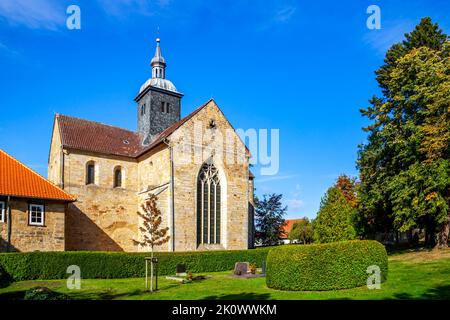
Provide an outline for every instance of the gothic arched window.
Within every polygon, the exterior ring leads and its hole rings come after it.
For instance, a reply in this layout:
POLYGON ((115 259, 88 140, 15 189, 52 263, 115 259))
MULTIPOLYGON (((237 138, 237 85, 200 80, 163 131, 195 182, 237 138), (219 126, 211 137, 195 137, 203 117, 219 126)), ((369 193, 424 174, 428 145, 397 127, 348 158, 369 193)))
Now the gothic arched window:
POLYGON ((114 171, 114 188, 118 188, 122 187, 122 171, 121 167, 116 167, 114 171))
POLYGON ((205 163, 202 167, 198 176, 197 183, 197 244, 220 244, 220 233, 221 227, 220 223, 221 219, 221 188, 217 170, 214 165, 205 163))

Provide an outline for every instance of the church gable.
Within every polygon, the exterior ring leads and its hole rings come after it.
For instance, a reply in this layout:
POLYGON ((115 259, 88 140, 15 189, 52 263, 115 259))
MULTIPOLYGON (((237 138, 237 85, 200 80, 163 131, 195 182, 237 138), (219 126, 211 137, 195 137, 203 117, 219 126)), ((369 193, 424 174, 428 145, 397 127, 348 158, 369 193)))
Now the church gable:
MULTIPOLYGON (((234 156, 232 162, 245 163, 250 155, 248 150, 243 142, 220 108, 212 98, 206 103, 184 119, 184 123, 174 130, 170 138, 173 143, 190 144, 195 148, 200 144, 206 149, 201 152, 204 154, 202 161, 205 161, 207 157, 211 156, 211 151, 215 156, 230 157, 231 152, 234 156)), ((191 150, 194 154, 196 150, 191 150)), ((193 159, 193 161, 198 161, 198 159, 193 159)))

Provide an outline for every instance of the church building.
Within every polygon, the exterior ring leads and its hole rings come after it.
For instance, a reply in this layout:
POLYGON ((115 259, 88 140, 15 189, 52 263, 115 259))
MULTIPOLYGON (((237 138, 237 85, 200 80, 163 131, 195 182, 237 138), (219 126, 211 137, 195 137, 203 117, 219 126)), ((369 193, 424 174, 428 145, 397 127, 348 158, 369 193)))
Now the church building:
POLYGON ((151 61, 152 75, 141 87, 135 99, 137 109, 128 111, 137 113, 137 132, 105 124, 59 114, 55 116, 49 156, 48 179, 69 194, 73 195, 78 201, 68 203, 64 227, 65 250, 136 251, 149 250, 135 246, 133 239, 141 240, 140 227, 142 223, 137 213, 141 206, 152 194, 157 196, 157 203, 162 215, 162 226, 169 228, 170 241, 155 249, 161 251, 229 250, 253 247, 253 177, 249 170, 250 153, 214 100, 209 100, 186 117, 181 118, 182 95, 166 76, 166 62, 161 53, 160 40, 157 38, 155 55, 151 61))

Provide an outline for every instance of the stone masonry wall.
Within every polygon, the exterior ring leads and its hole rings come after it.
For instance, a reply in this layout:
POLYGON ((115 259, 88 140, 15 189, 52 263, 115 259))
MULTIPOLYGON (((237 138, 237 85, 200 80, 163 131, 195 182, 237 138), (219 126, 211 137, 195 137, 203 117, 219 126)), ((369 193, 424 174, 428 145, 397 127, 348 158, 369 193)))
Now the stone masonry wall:
POLYGON ((66 250, 95 250, 118 251, 138 251, 132 241, 137 235, 137 217, 138 201, 137 197, 138 185, 137 164, 135 160, 114 156, 109 156, 71 150, 67 150, 65 157, 64 179, 65 191, 77 196, 77 202, 69 205, 66 226, 66 250), (95 184, 86 185, 86 164, 92 160, 95 164, 95 184), (122 188, 113 188, 114 170, 118 165, 122 168, 122 188))
MULTIPOLYGON (((144 203, 146 199, 148 199, 150 193, 156 194, 158 199, 157 202, 158 208, 161 212, 162 221, 161 228, 170 227, 171 217, 170 202, 171 198, 170 183, 170 154, 169 150, 165 145, 161 145, 140 158, 138 164, 139 190, 139 206, 144 203)), ((171 238, 169 242, 154 248, 155 251, 169 251, 171 247, 171 238)), ((148 251, 150 248, 139 248, 139 251, 148 251)), ((141 232, 139 230, 139 236, 141 236, 141 232)), ((169 234, 171 234, 171 230, 169 229, 169 234)))
MULTIPOLYGON (((65 246, 64 232, 65 228, 65 212, 66 204, 59 202, 55 202, 32 200, 20 200, 14 199, 10 202, 11 206, 11 249, 14 251, 24 252, 41 251, 65 251, 65 246), (29 213, 28 208, 30 203, 39 204, 44 204, 45 208, 44 219, 44 226, 29 226, 29 213)), ((5 223, 0 222, 0 252, 6 251, 7 231, 7 221, 5 218, 5 223)))
POLYGON ((54 124, 51 144, 50 149, 48 168, 48 179, 56 185, 61 187, 61 163, 62 159, 61 150, 62 152, 61 146, 61 142, 58 125, 58 121, 54 121, 54 124))
POLYGON ((226 129, 233 129, 215 103, 212 101, 171 136, 171 140, 174 145, 175 173, 175 219, 176 223, 175 230, 175 251, 181 251, 223 249, 248 249, 249 196, 248 169, 248 159, 245 152, 245 148, 236 133, 232 132, 232 138, 234 145, 226 147, 223 141, 217 138, 211 139, 205 137, 201 146, 192 145, 194 141, 188 141, 186 137, 193 137, 196 125, 201 128, 204 136, 208 131, 211 120, 215 120, 216 130, 226 137, 226 129), (213 163, 219 171, 222 189, 222 205, 221 244, 197 248, 196 191, 197 177, 203 162, 210 158, 214 159, 213 163), (194 156, 190 156, 183 149, 191 147, 203 150, 202 161, 194 160, 194 156), (233 157, 239 156, 245 161, 228 161, 224 158, 230 153, 233 157), (223 152, 217 152, 222 144, 223 152))
MULTIPOLYGON (((146 94, 138 103, 138 130, 143 133, 146 138, 148 134, 153 137, 162 132, 162 131, 180 120, 180 98, 169 94, 162 93, 158 91, 150 90, 146 94), (161 110, 161 102, 166 102, 170 104, 169 113, 163 113, 161 110), (145 104, 145 114, 141 115, 141 106, 145 104)), ((150 139, 145 142, 150 144, 150 139)))

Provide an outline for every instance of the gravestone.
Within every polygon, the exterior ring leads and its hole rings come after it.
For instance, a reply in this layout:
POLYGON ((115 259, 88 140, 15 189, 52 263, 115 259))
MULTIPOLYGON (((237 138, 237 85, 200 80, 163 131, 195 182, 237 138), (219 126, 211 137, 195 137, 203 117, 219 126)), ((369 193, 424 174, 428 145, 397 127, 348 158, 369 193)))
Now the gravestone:
POLYGON ((186 267, 184 264, 177 264, 176 269, 176 275, 179 276, 187 276, 186 267))
POLYGON ((249 263, 247 262, 236 262, 235 265, 234 270, 234 274, 237 275, 246 275, 248 272, 249 267, 249 263))
POLYGON ((262 262, 262 274, 265 275, 266 273, 266 263, 264 259, 262 262))

